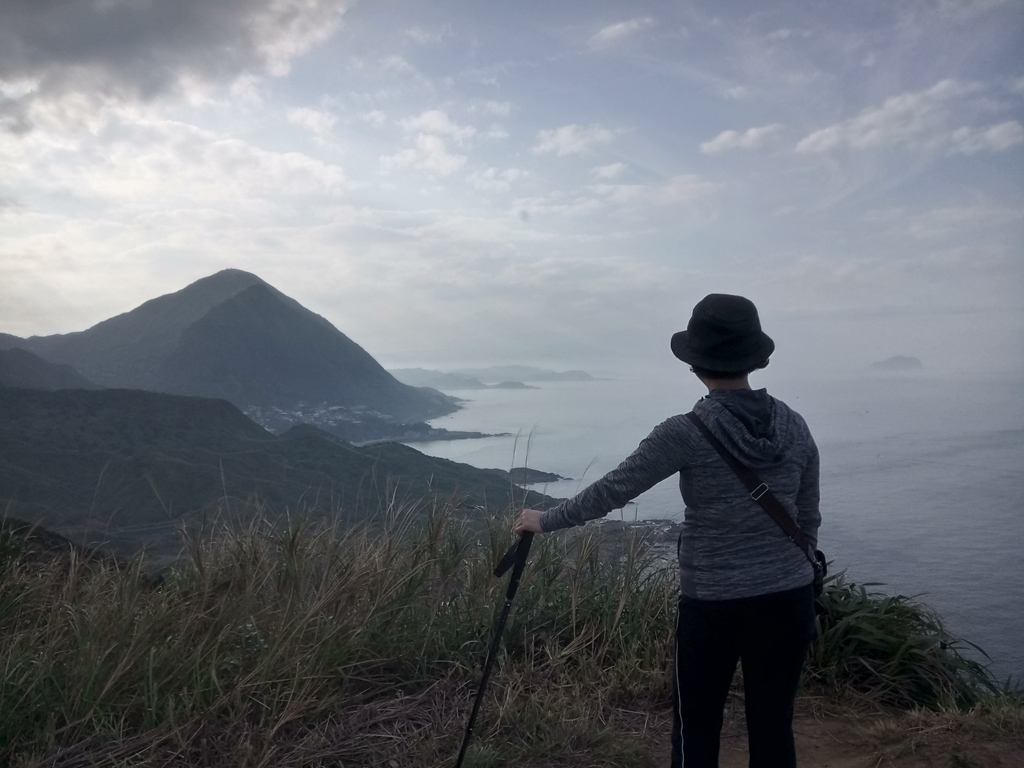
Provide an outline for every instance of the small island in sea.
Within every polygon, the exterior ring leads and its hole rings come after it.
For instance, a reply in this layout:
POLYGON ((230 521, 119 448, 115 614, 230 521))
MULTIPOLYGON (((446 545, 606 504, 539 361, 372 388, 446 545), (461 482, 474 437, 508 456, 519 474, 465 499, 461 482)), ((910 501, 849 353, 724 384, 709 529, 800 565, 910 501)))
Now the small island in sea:
POLYGON ((903 355, 896 355, 883 360, 872 363, 871 370, 897 372, 916 371, 923 370, 923 365, 920 359, 916 357, 903 355))
POLYGON ((505 381, 492 385, 488 388, 501 389, 539 389, 539 387, 532 386, 519 381, 505 381))

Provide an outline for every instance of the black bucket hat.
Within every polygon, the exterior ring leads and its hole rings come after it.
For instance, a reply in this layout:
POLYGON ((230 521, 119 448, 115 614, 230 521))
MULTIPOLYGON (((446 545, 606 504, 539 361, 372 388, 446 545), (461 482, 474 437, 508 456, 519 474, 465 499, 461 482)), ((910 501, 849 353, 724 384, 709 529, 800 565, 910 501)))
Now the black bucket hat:
POLYGON ((671 340, 671 349, 676 357, 692 366, 718 372, 732 373, 758 367, 768 359, 775 349, 774 341, 762 331, 755 304, 743 297, 725 294, 709 294, 695 306, 686 330, 675 333, 671 340))

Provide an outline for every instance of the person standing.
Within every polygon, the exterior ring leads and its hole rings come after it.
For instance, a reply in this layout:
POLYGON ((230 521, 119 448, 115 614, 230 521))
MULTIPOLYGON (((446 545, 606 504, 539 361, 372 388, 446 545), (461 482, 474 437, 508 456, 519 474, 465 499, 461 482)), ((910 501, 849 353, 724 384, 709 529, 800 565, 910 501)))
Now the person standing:
MULTIPOLYGON (((525 508, 514 524, 515 532, 541 533, 578 525, 608 514, 676 472, 686 512, 679 542, 680 593, 675 630, 673 768, 716 768, 724 708, 737 662, 742 666, 751 768, 790 768, 797 764, 791 723, 801 672, 814 629, 814 571, 807 557, 755 500, 728 464, 687 415, 676 415, 659 424, 619 466, 570 499, 544 512, 525 508)), ((686 330, 672 335, 671 348, 709 390, 692 410, 717 439, 768 486, 815 548, 819 524, 819 454, 807 424, 799 414, 764 389, 752 390, 748 375, 766 366, 776 345, 762 330, 755 305, 745 297, 710 293, 695 306, 686 330)))

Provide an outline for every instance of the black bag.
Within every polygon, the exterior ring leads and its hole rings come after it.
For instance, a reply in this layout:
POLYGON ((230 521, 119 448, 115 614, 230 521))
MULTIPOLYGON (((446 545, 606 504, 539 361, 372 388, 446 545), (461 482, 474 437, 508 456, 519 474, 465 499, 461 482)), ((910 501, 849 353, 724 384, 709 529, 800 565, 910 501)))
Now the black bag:
POLYGON ((820 550, 812 548, 808 538, 770 490, 751 469, 738 460, 721 442, 692 410, 686 415, 739 478, 750 492, 751 498, 758 502, 809 560, 814 570, 814 590, 817 606, 822 607, 816 600, 822 596, 824 581, 827 575, 827 563, 824 553, 820 550))

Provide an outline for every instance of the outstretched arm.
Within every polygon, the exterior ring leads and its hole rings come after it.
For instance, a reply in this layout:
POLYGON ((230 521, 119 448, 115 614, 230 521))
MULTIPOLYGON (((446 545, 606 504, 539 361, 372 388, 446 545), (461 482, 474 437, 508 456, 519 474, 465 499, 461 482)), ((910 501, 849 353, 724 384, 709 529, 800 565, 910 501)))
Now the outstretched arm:
POLYGON ((515 523, 515 532, 520 533, 526 531, 537 533, 583 524, 588 520, 605 516, 614 509, 618 509, 656 484, 679 471, 686 463, 692 448, 692 431, 685 423, 685 417, 674 417, 657 426, 632 454, 617 467, 572 498, 543 513, 532 509, 525 509, 515 523))

